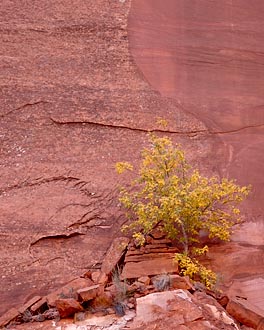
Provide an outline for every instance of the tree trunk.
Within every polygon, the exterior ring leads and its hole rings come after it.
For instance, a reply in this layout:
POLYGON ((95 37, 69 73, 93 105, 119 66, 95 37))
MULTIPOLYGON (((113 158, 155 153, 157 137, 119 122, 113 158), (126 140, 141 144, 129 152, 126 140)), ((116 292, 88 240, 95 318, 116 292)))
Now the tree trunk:
POLYGON ((180 223, 183 237, 184 241, 183 244, 184 250, 184 252, 187 256, 189 253, 189 247, 188 236, 185 229, 183 222, 181 221, 180 223))

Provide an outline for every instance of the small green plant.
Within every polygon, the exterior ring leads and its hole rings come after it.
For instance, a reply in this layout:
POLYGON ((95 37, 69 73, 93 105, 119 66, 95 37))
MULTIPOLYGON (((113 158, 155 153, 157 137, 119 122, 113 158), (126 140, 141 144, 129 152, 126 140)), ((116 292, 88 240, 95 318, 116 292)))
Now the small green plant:
MULTIPOLYGON (((127 216, 131 221, 129 225, 123 227, 123 230, 132 230, 135 241, 140 245, 144 244, 146 235, 150 233, 157 225, 162 227, 168 238, 177 239, 182 248, 182 254, 176 257, 178 261, 183 274, 189 275, 192 279, 198 272, 202 281, 209 286, 209 282, 214 282, 214 276, 212 272, 201 266, 195 256, 207 252, 208 247, 200 247, 200 231, 208 233, 209 238, 217 238, 224 241, 228 241, 232 232, 232 227, 240 222, 240 211, 238 206, 249 193, 250 187, 241 187, 232 180, 218 178, 214 176, 209 178, 202 176, 197 169, 193 169, 186 159, 183 151, 179 146, 175 146, 168 137, 160 138, 152 134, 150 137, 151 147, 142 151, 142 161, 138 175, 131 183, 129 190, 122 187, 120 201, 127 211, 127 216)), ((133 167, 128 163, 116 163, 117 172, 121 173, 127 169, 133 171, 133 167)))

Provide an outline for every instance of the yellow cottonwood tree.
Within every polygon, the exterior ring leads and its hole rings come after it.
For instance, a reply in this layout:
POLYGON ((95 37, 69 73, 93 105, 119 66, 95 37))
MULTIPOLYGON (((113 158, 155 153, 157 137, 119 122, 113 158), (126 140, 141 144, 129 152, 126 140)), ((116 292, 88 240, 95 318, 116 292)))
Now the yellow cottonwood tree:
MULTIPOLYGON (((131 183, 132 189, 127 190, 122 188, 120 201, 127 210, 127 214, 133 221, 125 228, 132 229, 134 237, 139 244, 143 244, 146 234, 150 233, 157 225, 161 225, 168 238, 177 239, 182 246, 183 255, 177 257, 178 261, 183 264, 187 262, 186 258, 194 254, 194 250, 190 251, 190 247, 199 242, 199 234, 201 230, 206 231, 210 238, 218 238, 224 241, 229 240, 233 225, 240 222, 240 212, 238 205, 249 193, 249 187, 241 187, 232 180, 218 178, 214 176, 209 178, 202 176, 197 169, 193 169, 188 163, 183 152, 178 146, 174 146, 168 137, 162 138, 152 135, 150 137, 152 148, 142 150, 142 161, 137 178, 131 183)), ((133 170, 131 165, 127 163, 117 163, 116 167, 119 174, 125 170, 133 170)), ((206 252, 207 248, 195 250, 195 254, 206 252)))

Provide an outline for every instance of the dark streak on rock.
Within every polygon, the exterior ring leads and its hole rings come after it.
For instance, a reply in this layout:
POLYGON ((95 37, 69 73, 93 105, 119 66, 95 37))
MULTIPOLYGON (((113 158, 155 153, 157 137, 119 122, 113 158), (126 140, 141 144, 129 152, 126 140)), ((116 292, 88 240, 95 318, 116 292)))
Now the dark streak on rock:
POLYGON ((51 103, 47 101, 39 100, 41 101, 31 102, 27 103, 17 108, 11 110, 6 113, 0 115, 0 118, 3 118, 16 111, 20 110, 29 106, 32 106, 40 104, 51 103))
POLYGON ((43 184, 51 183, 56 182, 60 182, 60 181, 68 183, 71 182, 75 182, 73 187, 77 188, 86 195, 88 195, 92 197, 96 197, 85 188, 84 190, 84 186, 88 184, 88 182, 84 181, 79 178, 74 177, 65 175, 59 175, 61 176, 47 178, 43 178, 41 177, 36 179, 32 181, 28 181, 28 179, 22 182, 15 185, 9 186, 5 188, 0 189, 0 195, 8 191, 10 191, 16 189, 21 189, 26 187, 30 187, 39 186, 43 184))
POLYGON ((133 127, 128 126, 124 125, 119 125, 104 123, 96 122, 87 120, 81 121, 60 121, 51 117, 51 121, 55 124, 60 125, 81 125, 85 124, 104 127, 112 128, 117 129, 123 129, 140 132, 151 133, 163 133, 172 134, 187 135, 191 135, 201 133, 207 133, 207 130, 197 130, 185 132, 169 130, 161 129, 148 129, 133 127))
POLYGON ((259 128, 264 127, 264 123, 259 124, 255 125, 250 125, 246 126, 231 130, 225 131, 210 131, 209 130, 210 134, 229 134, 238 132, 249 129, 254 128, 259 128))
POLYGON ((262 124, 254 125, 250 125, 238 128, 233 130, 221 131, 216 131, 207 129, 207 130, 203 129, 205 130, 182 131, 178 131, 162 129, 147 129, 127 126, 125 125, 119 125, 104 123, 96 122, 87 120, 81 121, 60 121, 56 119, 52 118, 50 118, 53 123, 59 125, 81 125, 85 124, 90 125, 105 127, 117 129, 123 129, 140 132, 151 133, 161 133, 172 134, 185 135, 193 137, 194 135, 204 133, 204 134, 213 135, 231 134, 252 128, 259 128, 264 127, 264 123, 262 124))
MULTIPOLYGON (((83 225, 88 224, 91 220, 100 219, 99 214, 96 214, 91 217, 92 218, 86 219, 86 217, 87 215, 93 212, 93 210, 91 211, 89 211, 84 214, 81 218, 81 219, 77 221, 66 228, 69 229, 79 227, 83 225)), ((93 227, 95 226, 90 226, 93 227)))
POLYGON ((30 242, 30 247, 31 247, 42 241, 48 240, 59 239, 67 239, 78 236, 85 235, 84 233, 78 232, 74 232, 67 235, 68 234, 61 234, 46 236, 42 237, 31 243, 30 242))

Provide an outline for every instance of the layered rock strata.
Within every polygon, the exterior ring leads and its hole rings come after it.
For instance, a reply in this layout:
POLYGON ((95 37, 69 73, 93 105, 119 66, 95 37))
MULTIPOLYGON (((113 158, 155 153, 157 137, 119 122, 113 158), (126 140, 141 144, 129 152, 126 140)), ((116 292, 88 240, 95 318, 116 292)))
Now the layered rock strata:
POLYGON ((180 108, 174 100, 162 97, 151 88, 135 64, 128 48, 127 20, 131 1, 80 0, 57 2, 52 1, 38 2, 14 0, 2 2, 0 10, 0 64, 1 68, 0 87, 0 167, 1 171, 0 192, 0 275, 0 314, 11 307, 25 302, 34 296, 46 293, 68 282, 88 269, 100 267, 100 262, 125 219, 118 206, 118 187, 121 182, 114 172, 114 164, 118 161, 130 161, 137 164, 141 148, 148 145, 147 133, 151 131, 161 134, 168 134, 176 141, 182 143, 198 163, 206 161, 207 167, 211 169, 210 160, 217 149, 215 142, 197 133, 205 130, 204 124, 180 108), (156 122, 158 117, 167 117, 169 127, 163 130, 156 122))

